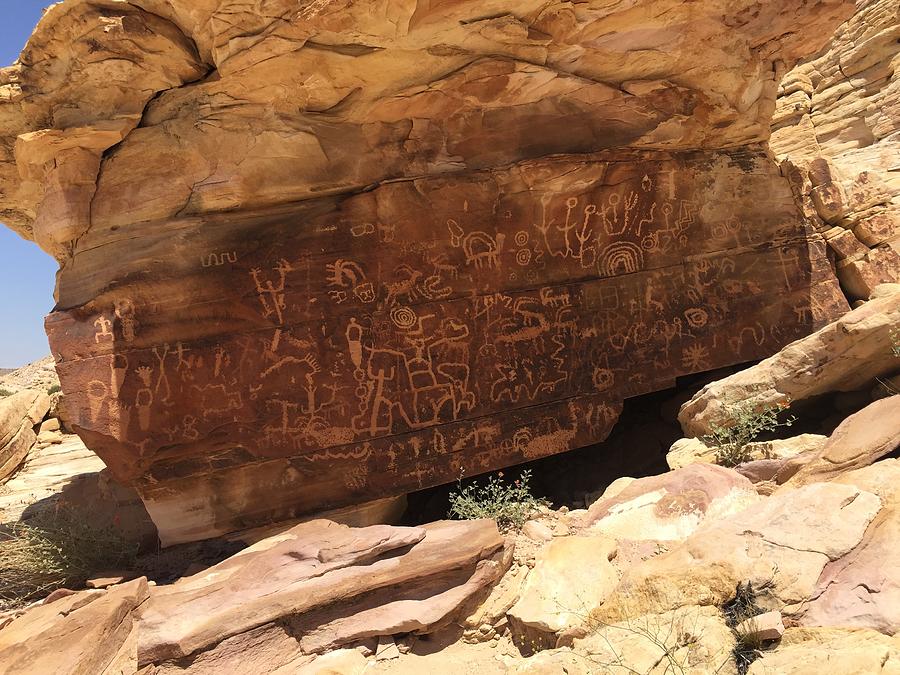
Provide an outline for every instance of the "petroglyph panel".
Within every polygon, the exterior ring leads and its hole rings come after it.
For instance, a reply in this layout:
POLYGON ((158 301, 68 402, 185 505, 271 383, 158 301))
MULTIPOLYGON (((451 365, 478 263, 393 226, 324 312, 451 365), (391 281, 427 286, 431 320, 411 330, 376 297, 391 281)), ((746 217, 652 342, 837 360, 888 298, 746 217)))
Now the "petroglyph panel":
POLYGON ((266 212, 210 215, 144 226, 141 247, 116 232, 79 242, 77 274, 61 273, 59 306, 46 325, 80 431, 120 479, 138 484, 148 502, 164 500, 199 474, 210 492, 226 494, 241 473, 252 491, 264 491, 275 467, 284 472, 278 508, 235 506, 224 497, 203 501, 224 528, 413 490, 599 441, 609 433, 624 398, 670 386, 676 377, 762 357, 815 328, 845 307, 819 241, 811 239, 763 151, 716 154, 612 153, 584 158, 532 161, 489 172, 388 183, 344 199, 325 197, 266 212))

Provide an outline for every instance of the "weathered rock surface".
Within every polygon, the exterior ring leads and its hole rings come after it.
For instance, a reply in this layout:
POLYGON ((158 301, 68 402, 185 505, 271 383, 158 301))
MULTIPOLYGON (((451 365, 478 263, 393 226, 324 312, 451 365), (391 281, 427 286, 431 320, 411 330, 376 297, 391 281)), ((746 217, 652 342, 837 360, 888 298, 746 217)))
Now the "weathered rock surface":
MULTIPOLYGON (((777 461, 789 459, 806 453, 820 451, 828 437, 818 434, 801 434, 790 438, 748 443, 746 449, 750 461, 767 460, 773 460, 777 461)), ((708 446, 701 440, 696 438, 684 438, 677 441, 671 447, 666 456, 666 461, 669 467, 674 470, 696 463, 716 463, 717 448, 708 446)))
POLYGON ((667 541, 678 541, 688 538, 707 519, 713 521, 743 510, 759 500, 757 493, 746 478, 727 468, 709 464, 695 464, 661 475, 635 480, 613 496, 600 499, 590 507, 581 524, 593 531, 620 539, 667 541))
POLYGON ((889 375, 900 369, 900 363, 893 352, 893 336, 900 326, 900 286, 892 285, 884 287, 884 292, 816 332, 789 345, 776 354, 754 366, 703 387, 679 412, 679 422, 688 436, 701 436, 711 431, 711 425, 728 426, 731 421, 728 416, 729 407, 736 403, 748 401, 764 406, 773 406, 787 399, 796 401, 835 391, 853 391, 873 382, 876 377, 889 375))
POLYGON ((679 546, 630 570, 598 613, 602 620, 623 620, 641 613, 658 613, 689 605, 720 605, 733 596, 737 584, 749 581, 757 588, 770 588, 772 609, 796 605, 811 597, 821 573, 827 564, 844 556, 860 543, 869 525, 881 509, 882 501, 877 495, 851 485, 818 483, 770 497, 741 512, 703 527, 679 546))
POLYGON ((133 611, 147 599, 149 591, 146 578, 142 578, 106 591, 86 591, 67 596, 52 603, 37 606, 0 630, 0 673, 15 675, 47 673, 77 675, 92 673, 103 675, 131 674, 137 672, 136 646, 133 633, 134 626, 133 611))
POLYGON ((897 545, 900 535, 900 460, 885 460, 868 467, 847 473, 837 478, 835 482, 849 485, 878 494, 884 505, 865 533, 860 543, 845 556, 826 565, 814 593, 800 618, 800 623, 809 626, 854 627, 873 629, 890 635, 900 632, 900 552, 897 545))
POLYGON ((523 635, 536 632, 540 636, 552 636, 573 627, 583 625, 619 582, 618 574, 610 562, 616 552, 616 540, 600 535, 587 536, 569 536, 555 538, 543 549, 517 603, 508 612, 514 630, 523 635))
POLYGON ((138 487, 166 542, 181 541, 408 491, 600 441, 609 432, 624 398, 668 386, 680 375, 764 357, 847 308, 827 260, 824 237, 810 231, 765 147, 779 79, 785 67, 817 51, 854 6, 849 0, 701 2, 660 0, 585 6, 562 2, 385 2, 380 4, 267 2, 250 11, 238 0, 67 0, 49 10, 17 63, 0 74, 0 205, 5 221, 61 260, 57 309, 47 322, 71 425, 122 481, 138 487))
POLYGON ((840 27, 821 53, 788 72, 780 84, 770 144, 776 155, 785 160, 783 166, 815 227, 823 232, 836 259, 840 283, 852 297, 867 298, 878 283, 900 280, 900 179, 897 172, 900 143, 900 50, 897 9, 895 0, 874 0, 858 4, 857 12, 840 27))
POLYGON ((435 523, 421 528, 378 526, 355 529, 318 519, 297 526, 280 536, 270 538, 199 574, 153 590, 147 606, 142 608, 138 651, 140 665, 170 661, 219 662, 240 657, 241 647, 248 639, 278 642, 292 655, 321 652, 376 636, 426 632, 449 622, 465 603, 485 590, 502 574, 503 541, 493 523, 485 521, 435 523))
POLYGON ((805 462, 788 482, 792 487, 827 480, 846 472, 867 466, 900 447, 900 394, 877 401, 849 417, 839 425, 818 453, 810 460, 805 462))
POLYGON ((765 652, 762 658, 752 664, 748 675, 820 675, 825 667, 828 672, 841 674, 892 675, 900 671, 900 637, 892 638, 871 630, 828 628, 788 628, 777 649, 772 652, 765 652))
MULTIPOLYGON (((316 519, 254 545, 203 572, 167 586, 149 586, 145 578, 101 590, 79 592, 33 607, 0 630, 0 672, 22 674, 67 673, 132 674, 147 666, 154 673, 293 673, 312 662, 312 656, 347 644, 358 645, 372 638, 429 633, 455 620, 473 602, 481 599, 509 565, 502 538, 491 521, 437 522, 416 529, 379 526, 352 528, 316 519)), ((344 660, 331 658, 319 664, 338 663, 344 660)))
POLYGON ((49 396, 42 391, 25 390, 0 399, 0 484, 9 478, 21 465, 37 439, 36 427, 40 424, 50 407, 49 396))

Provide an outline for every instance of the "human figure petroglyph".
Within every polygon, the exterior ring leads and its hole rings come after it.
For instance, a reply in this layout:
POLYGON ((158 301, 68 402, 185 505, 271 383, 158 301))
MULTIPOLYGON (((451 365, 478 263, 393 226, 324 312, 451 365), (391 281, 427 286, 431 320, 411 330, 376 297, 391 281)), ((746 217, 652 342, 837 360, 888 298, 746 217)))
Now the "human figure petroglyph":
POLYGON ((167 374, 166 363, 166 359, 169 354, 170 348, 169 344, 166 344, 161 347, 154 347, 152 351, 156 357, 158 362, 158 378, 154 389, 154 393, 158 394, 161 388, 165 388, 165 393, 161 400, 165 402, 168 401, 171 395, 171 388, 167 374), (162 353, 159 352, 162 348, 162 353))
POLYGON ((274 268, 274 272, 277 277, 277 281, 261 278, 262 272, 259 268, 252 269, 250 273, 255 285, 258 298, 263 308, 263 316, 268 317, 275 316, 279 325, 284 322, 284 312, 286 308, 285 287, 287 274, 294 269, 287 260, 281 258, 274 268))
POLYGON ((154 401, 154 395, 151 388, 153 372, 152 368, 148 366, 141 366, 136 369, 136 374, 144 386, 136 391, 134 407, 137 409, 140 429, 145 432, 149 430, 150 424, 152 406, 154 401))
POLYGON ((93 324, 97 329, 94 337, 96 345, 106 341, 114 341, 114 335, 112 331, 112 322, 105 316, 101 315, 95 320, 93 324))

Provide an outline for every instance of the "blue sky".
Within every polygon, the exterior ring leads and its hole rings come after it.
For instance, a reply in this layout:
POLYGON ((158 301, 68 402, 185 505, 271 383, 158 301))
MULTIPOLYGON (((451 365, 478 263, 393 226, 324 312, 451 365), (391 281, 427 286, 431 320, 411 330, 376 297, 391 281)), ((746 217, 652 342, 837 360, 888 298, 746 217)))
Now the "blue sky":
MULTIPOLYGON (((0 226, 0 368, 19 366, 50 354, 43 328, 43 318, 53 306, 52 294, 57 263, 34 244, 23 240, 6 227, 0 226)), ((15 0, 3 3, 3 19, 0 23, 0 66, 10 65, 14 62, 40 17, 43 8, 51 4, 53 0, 15 0)))

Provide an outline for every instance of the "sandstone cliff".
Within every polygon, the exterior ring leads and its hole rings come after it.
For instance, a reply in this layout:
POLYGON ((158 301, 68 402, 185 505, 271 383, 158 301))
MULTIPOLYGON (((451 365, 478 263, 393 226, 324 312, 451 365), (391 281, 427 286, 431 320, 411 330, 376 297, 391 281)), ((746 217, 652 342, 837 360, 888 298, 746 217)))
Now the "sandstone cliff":
POLYGON ((810 227, 765 146, 782 73, 821 48, 854 7, 851 1, 612 0, 591 2, 480 0, 287 1, 68 0, 49 9, 17 64, 0 72, 0 216, 59 260, 58 304, 46 323, 74 428, 122 480, 137 486, 167 542, 198 538, 265 521, 423 487, 602 440, 615 421, 623 398, 668 386, 680 375, 764 357, 847 309, 818 234, 810 227))
POLYGON ((777 109, 773 121, 772 150, 786 161, 784 172, 791 176, 812 220, 824 234, 838 263, 838 275, 848 296, 864 300, 879 283, 900 280, 900 75, 900 6, 893 0, 869 0, 858 3, 858 11, 839 29, 820 54, 791 70, 780 85, 777 109))

